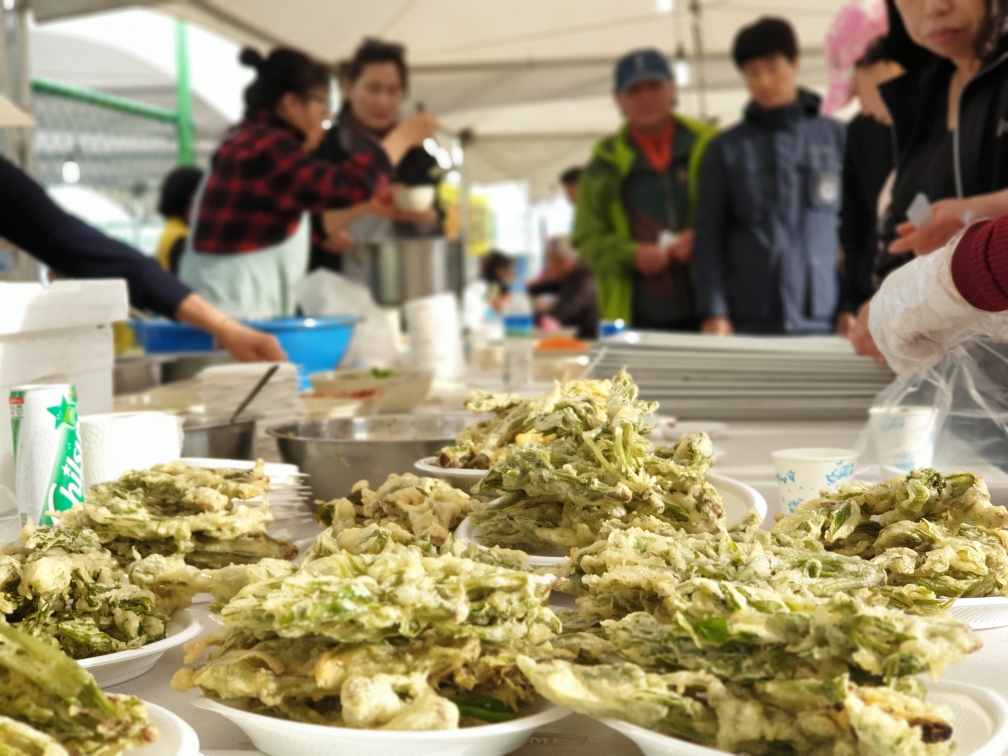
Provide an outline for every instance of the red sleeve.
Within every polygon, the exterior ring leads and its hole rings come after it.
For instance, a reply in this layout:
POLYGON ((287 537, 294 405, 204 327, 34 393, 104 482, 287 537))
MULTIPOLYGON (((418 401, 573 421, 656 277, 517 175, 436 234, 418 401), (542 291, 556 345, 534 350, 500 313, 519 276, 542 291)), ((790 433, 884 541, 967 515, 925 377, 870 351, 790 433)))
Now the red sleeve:
POLYGON ((379 189, 387 183, 393 169, 383 151, 351 154, 344 162, 337 164, 305 152, 297 142, 284 135, 274 145, 273 154, 275 171, 269 182, 279 208, 283 210, 320 212, 327 209, 344 207, 365 202, 379 189))
POLYGON ((993 312, 1008 311, 1008 215, 997 220, 978 223, 970 227, 962 237, 954 252, 951 265, 953 281, 957 289, 967 302, 978 309, 993 312))

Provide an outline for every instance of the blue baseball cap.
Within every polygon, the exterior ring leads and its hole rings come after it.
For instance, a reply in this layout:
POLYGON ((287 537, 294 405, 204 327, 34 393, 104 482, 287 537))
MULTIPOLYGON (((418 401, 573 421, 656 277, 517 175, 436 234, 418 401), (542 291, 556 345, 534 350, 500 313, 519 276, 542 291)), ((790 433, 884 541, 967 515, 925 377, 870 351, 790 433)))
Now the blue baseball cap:
POLYGON ((635 83, 642 80, 650 80, 671 81, 673 77, 665 57, 655 48, 645 48, 629 52, 617 62, 614 71, 614 87, 616 92, 624 92, 635 83))

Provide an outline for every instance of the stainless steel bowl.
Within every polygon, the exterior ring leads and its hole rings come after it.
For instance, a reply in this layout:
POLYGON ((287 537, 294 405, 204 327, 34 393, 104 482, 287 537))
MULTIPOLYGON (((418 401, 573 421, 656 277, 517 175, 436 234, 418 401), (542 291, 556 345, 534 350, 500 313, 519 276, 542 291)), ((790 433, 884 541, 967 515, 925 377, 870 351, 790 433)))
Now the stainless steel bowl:
POLYGON ((241 416, 233 423, 229 422, 229 416, 187 415, 184 419, 183 426, 184 438, 182 452, 183 457, 243 460, 252 460, 257 418, 252 416, 241 416))
POLYGON ((267 433, 276 438, 284 462, 298 465, 301 471, 310 475, 308 481, 317 499, 330 500, 348 495, 356 482, 366 478, 375 489, 384 482, 389 474, 412 472, 416 461, 436 453, 444 446, 453 443, 457 433, 475 419, 472 414, 447 414, 443 415, 393 415, 337 419, 282 425, 268 429, 267 433))

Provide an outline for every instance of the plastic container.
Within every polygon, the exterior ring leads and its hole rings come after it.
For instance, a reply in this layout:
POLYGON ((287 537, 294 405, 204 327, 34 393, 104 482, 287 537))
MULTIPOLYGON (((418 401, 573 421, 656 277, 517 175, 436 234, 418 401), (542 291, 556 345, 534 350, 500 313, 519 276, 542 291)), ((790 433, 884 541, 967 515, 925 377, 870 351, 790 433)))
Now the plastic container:
POLYGON ((136 335, 136 342, 149 354, 168 353, 205 352, 214 350, 212 335, 188 324, 159 319, 151 321, 132 320, 128 323, 136 335))
POLYGON ((298 318, 294 317, 260 321, 249 321, 247 325, 276 336, 291 362, 296 365, 305 384, 309 374, 336 368, 348 349, 353 333, 354 325, 361 319, 353 316, 330 316, 326 317, 298 318))
POLYGON ((504 360, 504 382, 506 386, 521 386, 532 382, 533 343, 532 339, 533 323, 533 311, 531 299, 524 290, 518 290, 513 292, 506 302, 503 315, 505 337, 504 360))
POLYGON ((830 488, 853 481, 855 466, 859 455, 857 450, 833 448, 797 448, 776 451, 772 453, 776 468, 781 513, 787 515, 793 513, 799 504, 819 497, 820 491, 825 488, 830 488))
POLYGON ((604 320, 599 323, 599 338, 605 338, 620 335, 626 331, 626 326, 625 321, 621 319, 615 320, 604 320))
POLYGON ((878 456, 873 460, 876 464, 893 467, 908 472, 916 468, 931 467, 933 462, 939 413, 937 408, 926 406, 897 406, 893 407, 872 407, 869 411, 869 424, 878 456))

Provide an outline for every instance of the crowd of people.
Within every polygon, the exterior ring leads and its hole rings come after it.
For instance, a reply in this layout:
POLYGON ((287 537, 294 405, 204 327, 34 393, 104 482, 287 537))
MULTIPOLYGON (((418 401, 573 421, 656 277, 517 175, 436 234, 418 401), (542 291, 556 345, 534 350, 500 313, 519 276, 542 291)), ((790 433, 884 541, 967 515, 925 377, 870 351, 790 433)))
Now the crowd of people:
MULTIPOLYGON (((632 50, 615 64, 612 93, 625 124, 596 145, 585 165, 563 172, 559 182, 575 209, 571 236, 549 241, 544 273, 528 286, 541 325, 574 327, 583 338, 595 336, 600 320, 622 321, 635 328, 711 334, 842 334, 861 352, 908 370, 939 355, 949 340, 991 325, 986 314, 1008 308, 1008 147, 1008 6, 990 0, 865 0, 844 10, 827 43, 832 62, 846 61, 829 92, 828 111, 856 97, 861 111, 848 125, 826 114, 820 97, 798 85, 799 43, 788 21, 767 16, 743 28, 735 38, 731 55, 750 96, 740 123, 723 131, 677 112, 677 86, 665 56, 655 49, 632 50), (943 317, 924 317, 933 300, 946 308, 943 317)), ((0 233, 62 273, 75 276, 120 275, 127 279, 133 304, 206 328, 240 359, 282 358, 277 342, 239 324, 240 319, 294 314, 293 286, 315 267, 341 269, 341 255, 357 242, 443 232, 440 208, 405 209, 394 200, 394 188, 436 186, 442 171, 423 144, 437 132, 437 118, 422 107, 403 115, 409 75, 402 46, 367 39, 337 71, 342 104, 335 114, 330 101, 331 69, 295 50, 279 47, 266 56, 246 48, 240 57, 256 74, 245 95, 245 117, 227 133, 205 171, 183 167, 165 178, 159 210, 167 220, 155 262, 94 231, 56 208, 40 188, 5 160, 0 166, 9 198, 0 233)), ((509 261, 498 254, 484 261, 484 277, 498 309, 512 285, 509 261)))
POLYGON ((936 251, 975 218, 997 218, 1008 212, 1004 158, 1006 64, 1005 9, 987 0, 882 0, 846 8, 829 52, 851 61, 840 95, 831 90, 831 110, 856 97, 861 112, 847 125, 825 114, 819 96, 798 86, 799 45, 791 25, 783 19, 763 18, 740 30, 734 41, 732 56, 750 96, 741 122, 719 134, 676 113, 676 84, 664 57, 656 50, 636 50, 618 62, 614 76, 615 100, 626 122, 619 132, 599 142, 579 181, 573 241, 597 277, 602 318, 622 318, 636 327, 701 332, 714 335, 838 333, 849 337, 860 352, 884 359, 871 335, 896 316, 889 306, 884 317, 871 318, 871 304, 886 278, 916 257, 936 251), (916 200, 925 208, 924 218, 907 216, 916 200))

